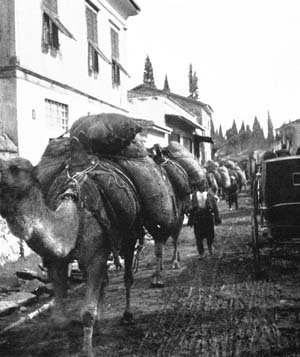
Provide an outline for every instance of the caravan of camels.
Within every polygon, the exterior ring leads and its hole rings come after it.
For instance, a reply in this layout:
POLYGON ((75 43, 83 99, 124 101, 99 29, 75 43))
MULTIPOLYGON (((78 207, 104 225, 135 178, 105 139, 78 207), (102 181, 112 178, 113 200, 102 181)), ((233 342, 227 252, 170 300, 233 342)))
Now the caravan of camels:
POLYGON ((82 305, 81 318, 84 333, 83 350, 87 356, 93 356, 92 339, 94 323, 99 319, 106 285, 108 281, 107 266, 108 257, 112 254, 116 264, 120 265, 119 256, 125 260, 124 279, 126 291, 126 300, 123 322, 130 323, 133 319, 130 300, 130 290, 133 283, 132 265, 137 244, 142 244, 145 234, 150 234, 155 242, 155 252, 156 266, 152 276, 152 287, 163 287, 163 247, 170 236, 174 244, 173 267, 177 269, 180 265, 178 239, 184 220, 190 209, 190 195, 204 180, 215 196, 225 198, 234 178, 240 191, 246 183, 245 172, 232 161, 217 162, 209 161, 203 168, 190 152, 178 143, 170 142, 168 146, 163 148, 157 145, 147 150, 139 138, 141 129, 133 119, 119 114, 100 114, 80 118, 72 125, 69 137, 62 137, 52 140, 47 147, 37 166, 33 166, 28 160, 19 157, 0 161, 0 214, 7 222, 12 233, 26 242, 31 249, 41 256, 54 289, 56 302, 55 317, 62 324, 64 314, 68 283, 68 265, 76 259, 85 278, 86 286, 85 300, 82 305))

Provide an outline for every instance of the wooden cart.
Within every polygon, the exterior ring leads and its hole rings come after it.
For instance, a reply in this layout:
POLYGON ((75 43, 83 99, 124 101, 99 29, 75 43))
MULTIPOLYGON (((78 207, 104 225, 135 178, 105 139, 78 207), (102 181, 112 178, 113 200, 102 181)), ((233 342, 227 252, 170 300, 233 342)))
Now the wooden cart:
POLYGON ((253 204, 252 227, 252 244, 254 267, 256 275, 259 275, 261 271, 261 256, 262 252, 266 247, 269 254, 285 259, 300 259, 300 160, 300 156, 290 156, 263 161, 257 171, 253 186, 253 204))

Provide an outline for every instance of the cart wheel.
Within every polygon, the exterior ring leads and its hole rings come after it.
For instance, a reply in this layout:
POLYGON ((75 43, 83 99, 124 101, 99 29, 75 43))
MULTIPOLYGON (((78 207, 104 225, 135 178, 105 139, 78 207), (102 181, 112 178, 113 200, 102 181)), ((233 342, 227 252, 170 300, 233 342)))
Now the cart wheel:
POLYGON ((252 245, 253 257, 254 269, 255 277, 258 278, 261 272, 261 271, 260 250, 259 245, 258 224, 257 215, 254 213, 252 217, 252 245))

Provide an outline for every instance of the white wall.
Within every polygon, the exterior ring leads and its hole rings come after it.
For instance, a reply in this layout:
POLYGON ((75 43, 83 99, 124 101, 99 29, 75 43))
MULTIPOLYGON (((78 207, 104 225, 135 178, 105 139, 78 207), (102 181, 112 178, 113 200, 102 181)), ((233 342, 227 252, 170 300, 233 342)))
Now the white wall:
POLYGON ((84 115, 105 112, 114 112, 125 113, 112 107, 65 89, 52 85, 48 82, 41 80, 37 80, 34 76, 24 76, 23 72, 19 72, 17 82, 17 101, 19 145, 19 150, 20 156, 27 158, 35 165, 40 158, 48 143, 49 138, 58 136, 64 132, 60 129, 50 131, 46 124, 45 105, 45 99, 49 99, 61 103, 68 105, 69 109, 69 127, 79 117, 84 115), (35 119, 33 119, 33 109, 35 114, 35 119))
MULTIPOLYGON (((106 62, 99 56, 99 73, 96 79, 88 75, 88 51, 85 0, 58 0, 58 15, 61 21, 72 34, 76 41, 59 32, 60 49, 56 56, 42 52, 42 1, 34 0, 15 0, 16 55, 21 68, 17 72, 17 91, 12 91, 10 102, 15 106, 15 122, 18 122, 18 143, 20 155, 25 157, 33 162, 37 163, 47 144, 50 137, 57 137, 62 131, 48 130, 45 120, 45 98, 68 105, 69 111, 69 126, 82 115, 104 112, 124 112, 128 106, 127 97, 127 89, 128 77, 120 70, 121 82, 119 88, 113 88, 111 65, 106 62), (33 111, 36 116, 33 120, 33 111)), ((99 8, 98 17, 98 41, 99 47, 109 60, 111 57, 111 33, 112 21, 119 29, 119 42, 120 62, 126 68, 126 21, 109 5, 109 1, 103 1, 93 0, 99 8)), ((14 26, 9 26, 10 36, 14 36, 13 32, 14 26)), ((11 47, 7 47, 13 56, 15 50, 11 47)), ((11 1, 5 0, 5 6, 11 5, 11 1)), ((0 93, 0 99, 5 94, 0 93)))
MULTIPOLYGON (((96 79, 88 75, 88 53, 86 19, 85 10, 85 0, 58 0, 58 14, 61 21, 73 35, 76 41, 59 32, 60 49, 58 54, 55 58, 49 53, 42 53, 42 11, 40 1, 34 0, 16 0, 16 50, 20 65, 37 73, 54 80, 74 87, 93 96, 95 96, 119 106, 127 106, 127 76, 121 72, 121 85, 117 90, 112 87, 111 65, 99 57, 99 71, 98 78, 96 79)), ((105 8, 98 1, 97 4, 100 8, 98 15, 98 31, 99 47, 110 60, 111 58, 111 48, 110 29, 113 25, 108 21, 112 21, 119 27, 120 53, 120 60, 126 68, 125 48, 126 40, 125 38, 124 21, 104 0, 105 8)))

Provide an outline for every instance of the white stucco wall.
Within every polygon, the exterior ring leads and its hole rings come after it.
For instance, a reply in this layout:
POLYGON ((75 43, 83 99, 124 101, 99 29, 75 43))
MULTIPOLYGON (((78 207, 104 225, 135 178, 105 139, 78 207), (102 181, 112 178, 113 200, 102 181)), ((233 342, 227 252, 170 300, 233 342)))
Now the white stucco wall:
POLYGON ((19 144, 19 151, 20 155, 28 159, 35 165, 40 158, 48 143, 49 138, 58 136, 63 133, 63 129, 50 129, 46 121, 45 108, 45 99, 49 99, 61 103, 68 105, 69 111, 69 127, 77 119, 84 115, 106 112, 115 112, 124 113, 122 111, 71 91, 52 85, 48 81, 38 80, 32 76, 27 75, 24 79, 24 75, 21 71, 18 75, 17 86, 17 101, 19 144), (33 110, 35 117, 33 119, 33 110))
MULTIPOLYGON (((45 108, 45 99, 68 105, 69 113, 69 126, 80 116, 90 113, 111 112, 127 113, 128 104, 127 97, 128 77, 120 70, 121 83, 119 87, 112 87, 112 66, 98 55, 99 73, 96 78, 88 74, 88 50, 85 0, 57 0, 59 18, 63 24, 72 34, 76 40, 71 39, 59 31, 59 38, 60 48, 56 56, 42 52, 42 0, 0 0, 1 15, 0 28, 0 66, 17 65, 11 72, 5 73, 5 78, 0 78, 0 118, 3 128, 14 140, 19 147, 20 155, 25 157, 36 163, 44 150, 49 138, 57 136, 61 131, 49 130, 46 125, 45 108), (15 69, 17 78, 13 78, 15 69), (8 124, 9 131, 5 130, 8 124)), ((119 58, 123 67, 127 70, 126 55, 126 19, 119 14, 110 4, 110 0, 91 0, 99 8, 98 15, 98 46, 110 61, 111 59, 111 28, 117 29, 119 36, 119 58)))
MULTIPOLYGON (((87 30, 84 0, 58 0, 58 14, 61 21, 72 34, 76 40, 71 39, 59 31, 60 51, 54 58, 50 53, 43 53, 41 49, 42 37, 42 11, 40 1, 32 0, 16 0, 16 51, 20 65, 35 72, 51 79, 76 88, 90 95, 102 98, 104 101, 108 101, 118 106, 127 105, 127 87, 128 77, 121 71, 121 85, 117 89, 112 87, 112 82, 111 65, 106 62, 99 56, 99 73, 97 79, 88 75, 88 53, 87 30)), ((111 57, 111 46, 110 29, 113 27, 112 22, 119 28, 119 40, 120 60, 123 66, 126 68, 125 46, 126 42, 126 31, 124 30, 125 22, 109 5, 106 1, 101 2, 95 1, 99 8, 98 17, 98 41, 99 47, 109 60, 111 57)))

